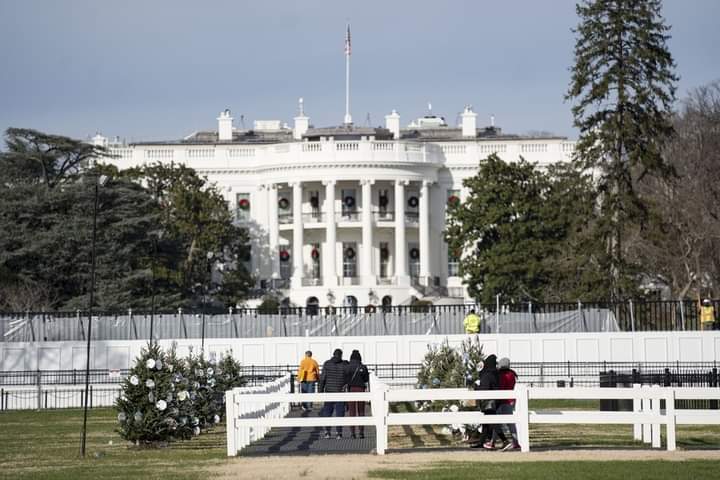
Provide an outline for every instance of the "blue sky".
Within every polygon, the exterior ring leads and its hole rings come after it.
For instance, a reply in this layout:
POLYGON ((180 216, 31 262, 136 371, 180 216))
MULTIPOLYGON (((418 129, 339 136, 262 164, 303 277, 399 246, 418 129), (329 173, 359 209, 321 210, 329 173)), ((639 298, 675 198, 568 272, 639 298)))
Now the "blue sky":
MULTIPOLYGON (((546 131, 575 138, 569 104, 562 99, 568 85, 574 39, 571 29, 578 23, 573 0, 436 1, 275 1, 271 2, 207 1, 0 0, 0 130, 14 125, 83 138, 98 132, 131 140, 176 139, 202 128, 215 128, 218 111, 230 107, 238 125, 241 113, 249 126, 255 119, 280 119, 291 123, 300 96, 304 97, 306 111, 315 127, 341 124, 344 112, 344 37, 346 20, 352 24, 351 110, 355 124, 384 124, 384 115, 397 108, 403 126, 424 113, 428 102, 453 125, 464 104, 473 104, 481 125, 488 124, 491 113, 507 133, 546 131)), ((678 66, 680 98, 690 89, 720 78, 720 0, 667 0, 663 12, 672 29, 669 45, 678 66)))

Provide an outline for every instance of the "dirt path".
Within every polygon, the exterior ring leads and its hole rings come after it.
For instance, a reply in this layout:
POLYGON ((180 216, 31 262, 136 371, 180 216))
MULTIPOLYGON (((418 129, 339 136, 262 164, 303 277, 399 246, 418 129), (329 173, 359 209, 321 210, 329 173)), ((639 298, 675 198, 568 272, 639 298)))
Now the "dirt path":
POLYGON ((692 459, 707 459, 720 461, 720 451, 679 451, 675 452, 644 450, 558 450, 526 453, 494 452, 459 450, 457 451, 393 453, 383 456, 358 454, 352 455, 269 456, 265 457, 241 457, 229 459, 225 464, 211 468, 211 478, 240 479, 264 479, 273 480, 302 478, 311 479, 366 479, 368 471, 380 469, 417 469, 434 463, 455 461, 456 462, 521 462, 544 461, 588 460, 599 461, 622 460, 659 460, 680 461, 692 459))

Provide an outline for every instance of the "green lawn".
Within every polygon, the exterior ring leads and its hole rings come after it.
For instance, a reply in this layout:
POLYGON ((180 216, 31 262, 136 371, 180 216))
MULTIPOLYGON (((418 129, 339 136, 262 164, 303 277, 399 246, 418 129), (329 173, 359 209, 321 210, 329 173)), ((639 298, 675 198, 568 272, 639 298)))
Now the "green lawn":
POLYGON ((411 471, 382 470, 369 472, 372 478, 413 480, 493 480, 498 479, 531 480, 549 478, 556 480, 600 479, 607 480, 655 480, 667 478, 674 479, 718 479, 719 461, 692 461, 655 461, 581 462, 569 461, 565 462, 469 463, 448 463, 421 470, 411 471))
POLYGON ((171 478, 179 480, 201 478, 203 467, 226 459, 224 427, 198 437, 190 441, 173 444, 172 448, 144 449, 130 448, 114 431, 116 423, 115 412, 111 409, 92 409, 89 414, 88 427, 87 454, 85 459, 80 458, 80 445, 82 418, 82 409, 26 411, 0 412, 0 425, 2 429, 0 436, 0 478, 27 479, 110 479, 171 478))
MULTIPOLYGON (((210 468, 243 460, 226 458, 225 430, 223 425, 190 441, 173 443, 169 448, 130 448, 115 431, 116 419, 114 409, 91 409, 89 417, 87 458, 80 458, 80 434, 82 422, 82 410, 71 410, 19 411, 0 411, 0 479, 141 479, 170 478, 178 480, 207 478, 210 468)), ((485 462, 473 466, 459 464, 410 473, 375 472, 383 478, 467 478, 480 476, 484 480, 511 478, 541 478, 553 475, 555 480, 566 478, 591 478, 595 472, 603 472, 603 478, 620 478, 624 469, 631 468, 633 473, 629 478, 706 478, 712 462, 693 461, 689 462, 647 462, 601 463, 602 469, 595 468, 594 462, 575 462, 498 465, 485 462), (637 476, 641 472, 656 472, 637 476)), ((625 425, 534 425, 531 430, 531 449, 607 448, 644 449, 648 446, 632 440, 632 427, 625 425)), ((391 427, 389 441, 391 450, 442 447, 466 449, 467 446, 439 434, 441 427, 391 427)), ((678 426, 678 448, 685 449, 720 449, 720 428, 716 426, 678 426)), ((573 405, 537 404, 534 408, 567 408, 573 405)), ((397 405, 401 411, 405 405, 397 405)))

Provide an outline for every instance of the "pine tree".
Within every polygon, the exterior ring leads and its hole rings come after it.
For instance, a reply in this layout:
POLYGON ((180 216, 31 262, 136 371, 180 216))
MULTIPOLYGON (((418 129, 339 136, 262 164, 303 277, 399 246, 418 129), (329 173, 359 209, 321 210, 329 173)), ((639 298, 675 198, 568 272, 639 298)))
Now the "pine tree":
POLYGON ((211 428, 221 420, 221 406, 218 401, 215 391, 216 384, 215 371, 215 365, 205 358, 204 353, 194 354, 191 352, 187 360, 187 367, 190 399, 194 405, 195 415, 192 420, 192 426, 196 427, 193 433, 196 435, 203 431, 211 428))
POLYGON ((190 388, 188 376, 187 361, 177 356, 176 347, 174 343, 166 356, 166 363, 172 375, 172 382, 171 387, 173 391, 173 400, 170 405, 171 414, 176 421, 176 429, 173 435, 179 439, 189 439, 195 434, 199 434, 199 427, 193 426, 193 420, 197 417, 194 404, 190 398, 190 388))
POLYGON ((647 175, 669 176, 672 171, 661 155, 663 146, 673 133, 670 117, 677 78, 673 73, 674 63, 666 44, 669 28, 661 17, 661 0, 584 0, 575 8, 581 20, 576 30, 575 61, 567 97, 575 102, 572 109, 576 126, 580 131, 575 158, 580 165, 597 173, 603 221, 599 225, 610 258, 613 296, 617 300, 633 281, 628 277, 631 272, 623 253, 623 235, 626 225, 645 222, 646 209, 637 193, 637 184, 647 175))
POLYGON ((168 408, 173 402, 172 372, 166 363, 166 358, 161 348, 156 343, 152 343, 142 350, 128 376, 122 383, 122 393, 116 402, 117 416, 119 424, 118 432, 123 439, 139 444, 151 444, 170 441, 174 438, 177 425, 172 408, 168 408))
POLYGON ((216 401, 219 406, 219 415, 223 419, 225 411, 225 392, 245 385, 247 381, 243 376, 241 370, 241 364, 232 356, 232 350, 223 355, 216 366, 215 377, 216 383, 215 387, 216 401))
MULTIPOLYGON (((439 345, 429 345, 418 375, 418 388, 461 388, 466 387, 473 388, 479 378, 479 373, 482 368, 484 357, 481 345, 476 337, 468 338, 457 348, 451 347, 447 339, 439 345)), ((444 411, 460 411, 477 409, 474 402, 461 402, 454 400, 447 401, 421 402, 417 406, 419 410, 444 411)), ((477 434, 479 425, 466 425, 452 424, 449 429, 448 434, 461 435, 467 437, 477 434)))

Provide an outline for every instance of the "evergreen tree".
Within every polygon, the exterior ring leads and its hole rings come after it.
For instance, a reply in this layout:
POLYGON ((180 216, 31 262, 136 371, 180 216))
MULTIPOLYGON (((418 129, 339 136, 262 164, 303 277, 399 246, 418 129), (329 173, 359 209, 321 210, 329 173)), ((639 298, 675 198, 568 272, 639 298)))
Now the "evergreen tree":
POLYGON ((576 126, 580 131, 575 158, 580 165, 597 173, 601 205, 601 214, 597 227, 605 242, 609 258, 613 298, 617 299, 625 295, 627 285, 632 284, 631 267, 623 253, 624 225, 644 222, 647 214, 645 206, 637 194, 637 184, 647 175, 669 176, 673 171, 663 159, 662 148, 674 130, 670 122, 670 112, 675 96, 674 62, 666 44, 669 28, 661 17, 661 0, 584 0, 575 8, 581 20, 576 30, 575 61, 567 97, 575 102, 572 109, 576 126))
POLYGON ((216 394, 215 362, 211 362, 207 360, 202 352, 198 355, 191 352, 187 360, 188 381, 190 390, 190 398, 193 404, 195 413, 192 423, 194 427, 198 427, 195 432, 198 434, 203 431, 210 429, 221 421, 221 407, 216 394))
POLYGON ((166 356, 166 363, 172 375, 172 381, 171 388, 173 391, 173 400, 170 406, 171 414, 176 421, 176 429, 173 435, 179 439, 188 439, 195 435, 199 434, 199 427, 193 424, 196 417, 195 407, 190 397, 191 388, 188 376, 187 360, 177 356, 176 347, 174 343, 166 356))
POLYGON ((172 406, 174 397, 172 382, 172 373, 168 367, 165 356, 161 348, 156 343, 152 343, 142 350, 128 376, 122 383, 122 393, 116 402, 117 416, 119 426, 117 431, 123 439, 139 444, 150 444, 169 441, 174 438, 177 427, 177 423, 172 406))
POLYGON ((573 231, 583 229, 590 224, 593 200, 588 179, 556 166, 549 167, 549 173, 540 169, 521 158, 517 162, 507 163, 494 154, 480 162, 477 175, 463 181, 469 192, 468 198, 464 203, 449 207, 446 234, 449 249, 459 257, 460 269, 472 297, 483 303, 494 303, 495 295, 500 294, 507 301, 544 301, 546 297, 560 290, 554 283, 564 279, 557 272, 552 260, 556 256, 570 254, 573 261, 566 269, 580 268, 587 252, 568 250, 568 238, 573 231), (569 202, 569 195, 576 201, 569 202))
POLYGON ((245 386, 248 381, 243 377, 241 364, 234 358, 231 350, 221 357, 220 361, 216 364, 215 375, 216 384, 215 387, 216 401, 219 407, 219 416, 224 419, 225 407, 225 392, 237 388, 245 386))

